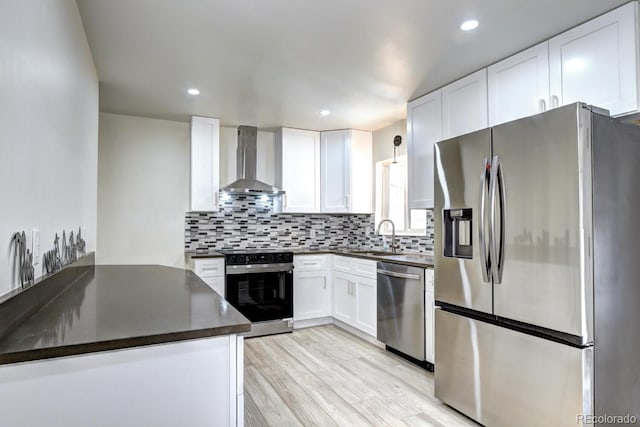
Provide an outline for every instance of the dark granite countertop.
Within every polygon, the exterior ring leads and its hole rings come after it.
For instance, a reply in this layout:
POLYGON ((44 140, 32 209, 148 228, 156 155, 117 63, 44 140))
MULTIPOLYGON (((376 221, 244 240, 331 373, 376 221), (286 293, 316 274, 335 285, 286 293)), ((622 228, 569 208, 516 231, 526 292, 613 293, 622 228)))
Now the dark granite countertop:
MULTIPOLYGON (((332 254, 348 256, 371 260, 388 262, 411 266, 426 268, 434 268, 433 256, 422 253, 400 252, 396 254, 375 249, 359 248, 335 248, 337 249, 321 248, 316 249, 308 248, 281 248, 284 250, 291 250, 295 255, 328 254, 332 254)), ((209 252, 203 251, 197 252, 186 252, 186 255, 192 258, 210 258, 224 256, 218 252, 212 251, 209 252)))
POLYGON ((383 253, 367 252, 363 253, 353 252, 345 252, 335 251, 334 254, 354 257, 372 260, 424 268, 434 268, 433 256, 419 253, 413 253, 409 252, 405 253, 401 252, 395 254, 389 253, 383 253))
POLYGON ((246 332, 252 328, 250 322, 225 300, 212 290, 191 271, 161 266, 119 266, 96 266, 91 268, 51 301, 5 334, 0 340, 0 364, 3 364, 139 346, 246 332))
POLYGON ((206 251, 186 252, 185 251, 185 255, 193 259, 204 258, 220 258, 225 256, 221 253, 213 250, 209 251, 204 250, 206 251))

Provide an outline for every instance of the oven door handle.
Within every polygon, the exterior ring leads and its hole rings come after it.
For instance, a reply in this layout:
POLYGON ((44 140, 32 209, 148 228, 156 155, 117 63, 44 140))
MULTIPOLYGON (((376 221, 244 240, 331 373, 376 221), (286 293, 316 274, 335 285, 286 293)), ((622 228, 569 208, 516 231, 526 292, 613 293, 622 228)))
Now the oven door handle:
POLYGON ((280 263, 278 264, 265 264, 243 265, 226 265, 226 274, 229 275, 249 274, 260 273, 269 273, 273 272, 278 273, 293 273, 293 263, 280 263))

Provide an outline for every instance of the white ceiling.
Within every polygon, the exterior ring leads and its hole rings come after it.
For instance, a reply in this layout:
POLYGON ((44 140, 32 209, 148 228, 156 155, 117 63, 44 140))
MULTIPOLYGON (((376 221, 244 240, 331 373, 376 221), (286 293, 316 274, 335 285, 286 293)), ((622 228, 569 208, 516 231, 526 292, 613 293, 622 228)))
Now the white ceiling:
POLYGON ((285 126, 320 130, 346 128, 375 130, 405 117, 405 102, 627 2, 622 0, 257 0, 77 0, 100 80, 100 111, 186 121, 191 114, 218 117, 226 125, 256 125, 262 128, 285 126), (468 34, 459 30, 460 22, 471 17, 480 20, 480 28, 468 34), (189 87, 198 87, 202 94, 196 97, 185 94, 189 87), (318 113, 323 107, 332 111, 331 117, 320 117, 318 113))

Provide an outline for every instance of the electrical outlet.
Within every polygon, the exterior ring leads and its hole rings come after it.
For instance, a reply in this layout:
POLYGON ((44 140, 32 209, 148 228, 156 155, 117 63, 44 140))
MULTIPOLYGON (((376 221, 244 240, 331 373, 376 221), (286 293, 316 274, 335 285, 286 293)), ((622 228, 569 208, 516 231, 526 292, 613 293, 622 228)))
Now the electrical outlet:
POLYGON ((31 241, 32 245, 31 251, 33 256, 33 263, 34 265, 38 265, 40 261, 40 230, 38 229, 32 229, 32 237, 31 241))

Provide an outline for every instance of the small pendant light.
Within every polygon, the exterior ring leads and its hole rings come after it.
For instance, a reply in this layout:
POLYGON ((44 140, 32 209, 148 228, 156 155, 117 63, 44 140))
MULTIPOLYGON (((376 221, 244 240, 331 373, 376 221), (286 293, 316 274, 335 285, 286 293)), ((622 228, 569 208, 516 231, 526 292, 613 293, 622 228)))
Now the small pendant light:
POLYGON ((397 164, 396 155, 396 151, 397 147, 401 145, 402 141, 402 139, 400 135, 396 135, 394 138, 393 142, 394 146, 393 157, 393 164, 397 164))

